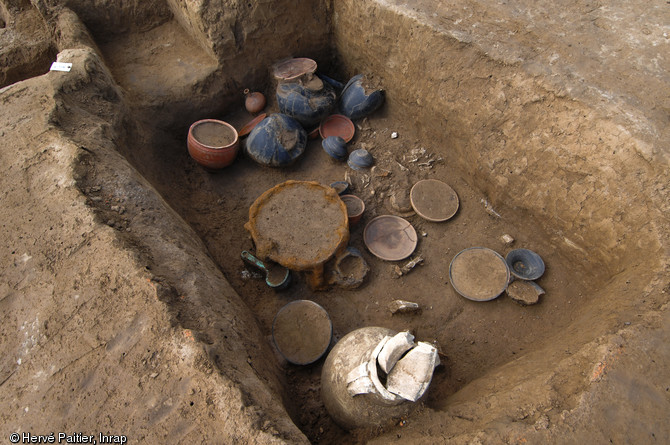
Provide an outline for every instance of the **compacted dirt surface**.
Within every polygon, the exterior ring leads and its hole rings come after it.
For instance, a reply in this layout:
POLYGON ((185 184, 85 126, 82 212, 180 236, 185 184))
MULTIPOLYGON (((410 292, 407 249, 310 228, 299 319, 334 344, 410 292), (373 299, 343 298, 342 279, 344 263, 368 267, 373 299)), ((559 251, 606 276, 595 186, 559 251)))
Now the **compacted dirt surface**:
MULTIPOLYGON (((370 1, 233 2, 139 1, 121 5, 112 2, 0 0, 2 162, 2 271, 0 275, 0 345, 1 443, 43 435, 125 436, 128 443, 668 443, 667 415, 670 411, 668 281, 668 153, 670 4, 633 2, 624 7, 584 2, 420 2, 370 1), (354 170, 328 156, 318 138, 309 140, 304 155, 288 168, 272 169, 258 165, 241 150, 234 163, 218 172, 206 171, 189 157, 185 139, 190 124, 201 118, 223 119, 238 129, 254 117, 243 109, 243 88, 261 91, 268 97, 267 113, 278 112, 270 66, 286 57, 314 57, 321 72, 343 82, 360 71, 386 90, 386 104, 374 114, 355 122, 356 132, 347 149, 366 148, 375 157, 372 169, 354 170), (313 300, 326 310, 334 328, 331 346, 350 331, 371 325, 402 331, 436 345, 441 357, 429 389, 410 417, 351 432, 332 422, 319 396, 323 358, 307 366, 289 364, 273 346, 273 323, 280 308, 295 300, 313 300), (314 290, 304 273, 293 272, 289 288, 275 291, 266 285, 264 275, 241 260, 241 251, 257 252, 246 226, 250 207, 265 191, 288 180, 315 181, 325 185, 346 180, 366 205, 362 220, 349 228, 349 245, 361 251, 370 271, 359 288, 314 290), (536 305, 522 306, 504 294, 489 302, 464 299, 450 284, 449 265, 456 254, 470 247, 486 247, 504 256, 515 247, 540 253, 547 270, 536 282, 545 292, 536 305), (418 242, 411 256, 395 263, 379 259, 367 250, 362 236, 367 223, 379 215, 403 216, 416 230, 418 242), (429 222, 412 211, 410 188, 424 178, 444 181, 458 194, 458 212, 445 222, 429 222), (420 311, 393 314, 388 305, 398 299, 416 302, 420 311), (46 71, 56 59, 73 64, 70 72, 46 71), (419 259, 414 269, 398 272, 410 259, 419 259)), ((316 208, 300 235, 308 240, 330 222, 316 208)))

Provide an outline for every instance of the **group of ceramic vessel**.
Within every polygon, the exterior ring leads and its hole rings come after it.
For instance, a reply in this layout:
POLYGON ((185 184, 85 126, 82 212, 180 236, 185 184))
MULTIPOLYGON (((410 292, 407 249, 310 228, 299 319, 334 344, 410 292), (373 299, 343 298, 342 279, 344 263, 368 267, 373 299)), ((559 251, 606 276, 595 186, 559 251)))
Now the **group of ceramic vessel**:
POLYGON ((322 140, 322 146, 325 152, 332 158, 338 161, 342 161, 347 160, 347 164, 353 169, 358 170, 369 168, 374 162, 372 155, 366 149, 357 149, 349 153, 347 147, 347 143, 341 136, 329 136, 322 140))
MULTIPOLYGON (((272 167, 283 167, 291 164, 304 153, 308 137, 307 129, 312 129, 339 109, 342 119, 359 119, 377 110, 384 101, 384 90, 368 87, 366 76, 362 74, 355 75, 345 86, 326 76, 316 74, 317 62, 307 58, 294 58, 277 63, 272 70, 277 83, 276 96, 279 112, 262 118, 258 117, 238 133, 231 125, 221 120, 208 119, 196 122, 190 127, 187 142, 189 153, 194 160, 209 170, 218 170, 233 162, 240 148, 240 137, 248 133, 245 148, 246 153, 259 164, 272 167), (218 125, 220 133, 234 131, 235 137, 223 143, 213 144, 198 138, 198 129, 203 125, 218 125)), ((373 163, 372 156, 364 149, 355 150, 349 155, 346 146, 347 141, 338 136, 324 137, 323 148, 333 158, 339 160, 348 159, 348 165, 355 169, 367 168, 373 163)), ((250 92, 247 88, 244 92, 246 109, 252 114, 260 113, 266 106, 266 98, 260 92, 250 92)))
POLYGON ((473 301, 489 301, 495 299, 505 291, 510 283, 515 279, 527 282, 531 282, 541 277, 545 270, 545 265, 541 257, 533 251, 521 248, 510 251, 505 258, 493 250, 483 247, 471 247, 463 250, 454 256, 449 267, 449 276, 453 289, 462 296, 473 301))

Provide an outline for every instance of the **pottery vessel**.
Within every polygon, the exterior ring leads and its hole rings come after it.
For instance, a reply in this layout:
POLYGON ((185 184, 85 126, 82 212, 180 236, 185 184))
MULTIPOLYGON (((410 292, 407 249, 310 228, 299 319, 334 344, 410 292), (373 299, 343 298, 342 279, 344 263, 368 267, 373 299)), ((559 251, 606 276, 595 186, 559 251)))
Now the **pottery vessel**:
POLYGON ((340 136, 347 143, 351 141, 355 133, 355 128, 353 122, 346 116, 338 114, 334 114, 329 116, 322 121, 319 127, 319 132, 322 138, 326 138, 329 136, 340 136))
POLYGON ((304 153, 307 141, 307 133, 295 119, 280 113, 271 115, 256 125, 249 135, 246 142, 246 153, 259 164, 272 167, 283 167, 291 164, 304 153))
POLYGON ((353 120, 359 119, 368 115, 375 111, 383 104, 385 98, 383 89, 369 89, 366 85, 366 78, 363 74, 359 74, 350 79, 343 89, 340 100, 340 109, 342 114, 353 120))
POLYGON ((285 114, 294 118, 306 128, 311 128, 319 124, 319 122, 329 114, 336 104, 336 94, 332 87, 317 77, 312 75, 306 75, 301 78, 291 81, 285 81, 278 84, 276 95, 280 112, 285 114))
POLYGON ((330 187, 334 188, 340 196, 344 195, 349 193, 350 188, 350 184, 346 181, 337 181, 330 184, 330 187))
POLYGON ((212 119, 205 119, 193 123, 189 129, 187 139, 187 146, 189 154, 195 161, 204 167, 209 170, 217 170, 225 167, 231 164, 234 160, 239 149, 239 140, 238 133, 233 126, 223 121, 212 119))
POLYGON ((244 89, 245 101, 245 107, 248 112, 252 114, 256 114, 260 112, 265 108, 266 104, 266 98, 262 93, 258 92, 252 92, 248 89, 244 89))
POLYGON ((369 168, 373 164, 374 160, 371 154, 367 150, 363 149, 359 149, 352 151, 347 162, 349 166, 353 169, 358 170, 369 168))
POLYGON ((267 113, 261 113, 241 127, 238 133, 239 137, 242 138, 246 137, 255 127, 259 123, 267 117, 267 113))
POLYGON ((338 161, 342 161, 346 159, 348 155, 347 144, 345 140, 338 136, 330 136, 322 140, 322 146, 325 152, 332 158, 338 161))
POLYGON ((518 279, 531 281, 540 278, 543 274, 545 270, 545 265, 541 257, 533 251, 526 249, 516 249, 509 252, 506 256, 505 260, 512 275, 518 279))
POLYGON ((393 336, 396 332, 386 328, 378 327, 365 327, 351 332, 343 337, 330 352, 323 366, 321 378, 321 396, 327 411, 336 423, 348 430, 364 427, 378 427, 394 418, 405 416, 409 414, 414 405, 385 391, 378 379, 375 386, 381 390, 368 393, 352 396, 347 387, 350 373, 361 365, 377 358, 373 356, 378 344, 388 335, 393 336))
POLYGON ((348 247, 344 252, 336 256, 335 260, 329 281, 330 284, 334 284, 345 289, 356 289, 363 283, 370 269, 361 252, 357 249, 353 247, 348 247))
POLYGON ((357 196, 349 194, 347 195, 341 195, 340 197, 345 204, 346 205, 349 225, 351 227, 355 226, 360 220, 365 210, 365 204, 363 200, 357 196))

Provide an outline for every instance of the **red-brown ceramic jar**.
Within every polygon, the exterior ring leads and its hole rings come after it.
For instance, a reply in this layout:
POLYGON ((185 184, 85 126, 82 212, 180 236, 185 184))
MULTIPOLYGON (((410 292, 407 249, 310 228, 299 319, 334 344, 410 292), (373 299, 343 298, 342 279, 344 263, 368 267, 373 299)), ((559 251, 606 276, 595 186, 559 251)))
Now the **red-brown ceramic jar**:
POLYGON ((255 115, 260 112, 265 108, 266 104, 266 98, 262 93, 258 92, 252 92, 248 89, 244 89, 245 101, 245 107, 248 112, 255 115))
POLYGON ((205 119, 193 123, 189 129, 187 141, 188 152, 193 159, 208 170, 217 170, 225 167, 229 165, 234 161, 239 149, 239 138, 238 133, 234 127, 226 122, 213 119, 205 119))

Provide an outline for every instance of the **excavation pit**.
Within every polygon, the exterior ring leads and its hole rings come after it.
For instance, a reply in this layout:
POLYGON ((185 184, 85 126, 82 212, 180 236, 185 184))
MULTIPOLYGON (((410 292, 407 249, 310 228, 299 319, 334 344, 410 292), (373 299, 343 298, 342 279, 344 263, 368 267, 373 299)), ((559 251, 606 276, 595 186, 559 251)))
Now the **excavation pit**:
MULTIPOLYGON (((118 305, 140 301, 144 312, 129 312, 130 325, 118 310, 113 332, 99 332, 102 363, 132 363, 130 372, 110 381, 118 389, 138 379, 141 388, 165 388, 165 400, 141 398, 148 413, 149 437, 162 437, 165 419, 187 417, 191 405, 204 417, 254 420, 233 433, 199 424, 214 441, 265 434, 291 442, 306 439, 314 443, 397 442, 443 438, 520 441, 556 441, 561 437, 605 438, 606 420, 622 418, 629 408, 595 418, 602 429, 585 428, 578 420, 613 400, 603 388, 645 386, 651 400, 659 400, 654 385, 620 383, 637 378, 628 367, 616 364, 636 348, 637 322, 650 330, 665 315, 667 255, 667 156, 646 133, 591 96, 592 89, 579 90, 538 55, 534 59, 511 45, 496 54, 482 35, 462 33, 458 19, 437 8, 436 16, 390 2, 344 1, 297 5, 294 16, 276 6, 240 3, 221 21, 185 2, 153 2, 135 12, 107 5, 108 24, 86 6, 71 2, 76 16, 49 16, 52 26, 82 29, 61 38, 59 60, 73 63, 73 74, 51 73, 2 90, 3 102, 23 111, 18 93, 28 86, 54 101, 52 109, 35 99, 24 110, 44 110, 45 120, 77 149, 71 175, 99 226, 109 226, 109 243, 129 255, 144 275, 121 274, 106 282, 95 266, 73 280, 78 289, 86 288, 84 276, 100 274, 96 289, 104 295, 143 285, 159 299, 131 299, 118 305), (204 170, 187 155, 186 134, 191 123, 204 118, 222 119, 238 129, 252 118, 243 108, 245 87, 262 92, 270 99, 266 112, 277 112, 271 66, 288 55, 313 58, 325 75, 343 82, 364 71, 385 88, 386 105, 358 122, 349 150, 365 148, 375 157, 374 169, 357 171, 330 160, 319 139, 308 140, 304 155, 287 169, 264 168, 241 153, 231 165, 215 173, 204 170), (346 432, 331 421, 319 396, 319 378, 323 359, 304 367, 287 364, 272 346, 272 321, 281 308, 293 300, 312 300, 324 308, 332 321, 334 340, 367 325, 412 332, 418 341, 435 342, 441 361, 419 410, 407 419, 398 419, 371 430, 346 432), (250 207, 263 192, 290 179, 327 184, 346 179, 366 206, 361 222, 350 229, 350 245, 362 251, 370 270, 362 287, 313 292, 306 277, 297 273, 289 289, 277 293, 246 269, 239 252, 257 250, 245 229, 250 207), (474 246, 489 247, 504 256, 514 248, 528 248, 541 255, 547 270, 537 282, 546 292, 536 306, 520 306, 505 295, 484 303, 463 299, 449 283, 449 263, 458 252, 474 246), (385 213, 402 216, 415 227, 422 264, 398 279, 392 262, 385 262, 366 251, 362 233, 367 222, 385 213), (459 196, 459 212, 446 222, 430 222, 401 207, 415 182, 433 178, 449 184, 459 196), (170 371, 161 366, 167 353, 129 353, 143 331, 166 320, 197 353, 183 352, 170 371), (240 388, 240 403, 203 390, 205 375, 222 383, 216 388, 240 388), (392 315, 386 307, 395 299, 417 302, 422 312, 392 315), (294 41, 295 23, 310 23, 294 41), (516 240, 510 247, 501 237, 507 233, 516 240), (157 370, 145 377, 142 370, 156 364, 157 370), (199 357, 188 369, 189 353, 199 357), (82 38, 91 33, 97 46, 82 38)), ((77 391, 91 391, 101 376, 92 366, 77 361, 61 385, 76 382, 77 391)), ((641 438, 647 433, 667 437, 667 430, 654 430, 654 418, 614 432, 615 438, 641 438)), ((17 131, 27 131, 27 119, 3 113, 17 131)), ((657 122, 644 105, 649 96, 641 89, 639 112, 657 122)), ((10 390, 22 381, 4 370, 10 390)), ((69 284, 61 283, 54 295, 71 295, 69 284)), ((173 344, 167 326, 157 341, 173 344)), ((99 406, 114 418, 126 411, 99 406)), ((46 315, 58 327, 68 317, 46 315)), ((96 345, 95 335, 81 334, 87 344, 96 345)), ((649 402, 644 412, 668 405, 649 402)), ((39 401, 45 411, 57 409, 48 402, 39 401)), ((17 320, 2 332, 21 329, 17 320)), ((90 410, 84 400, 72 410, 90 410)), ((657 340, 657 354, 668 355, 657 340)), ((16 267, 29 263, 14 256, 16 267)), ((8 426, 23 425, 10 416, 8 426)), ((513 41, 528 46, 531 38, 513 41)))

